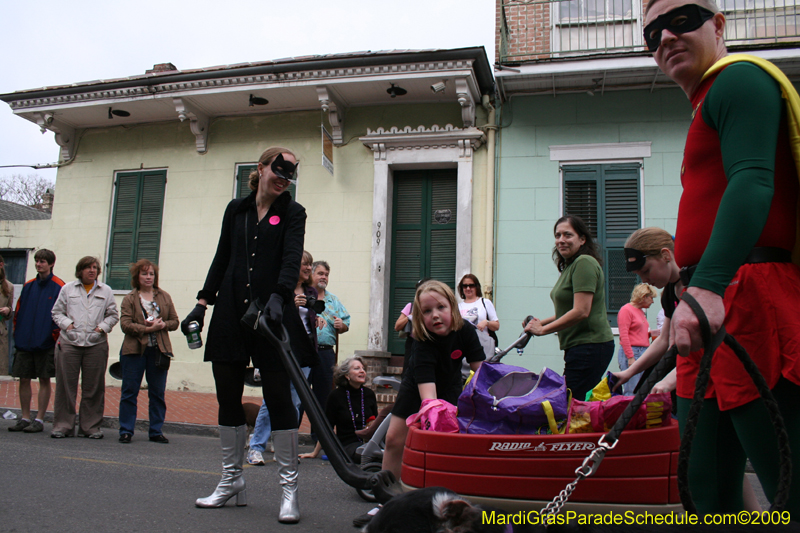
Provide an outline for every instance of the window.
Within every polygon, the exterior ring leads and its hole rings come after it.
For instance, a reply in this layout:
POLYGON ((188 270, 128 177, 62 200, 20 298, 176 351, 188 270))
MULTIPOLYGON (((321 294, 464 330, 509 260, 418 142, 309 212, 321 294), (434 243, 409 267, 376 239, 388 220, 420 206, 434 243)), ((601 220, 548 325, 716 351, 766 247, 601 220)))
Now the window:
POLYGON ((638 279, 634 274, 626 272, 623 248, 625 241, 630 234, 641 227, 640 188, 640 163, 620 163, 599 165, 562 165, 564 184, 563 213, 580 216, 590 227, 602 249, 604 274, 606 279, 606 304, 608 316, 612 326, 616 326, 616 316, 619 309, 630 301, 630 294, 638 279))
POLYGON ((587 52, 629 50, 642 45, 641 3, 631 0, 566 0, 553 3, 553 14, 554 28, 553 51, 567 52, 585 51, 587 52))
POLYGON ((117 174, 112 223, 106 273, 106 281, 114 290, 126 290, 131 288, 130 283, 129 264, 145 257, 158 264, 166 175, 166 169, 134 172, 121 172, 117 174))
MULTIPOLYGON (((257 164, 237 164, 236 169, 235 198, 240 198, 247 197, 252 192, 249 186, 249 177, 251 172, 257 168, 257 164)), ((296 187, 294 184, 290 184, 287 190, 288 190, 292 198, 296 198, 296 187)))

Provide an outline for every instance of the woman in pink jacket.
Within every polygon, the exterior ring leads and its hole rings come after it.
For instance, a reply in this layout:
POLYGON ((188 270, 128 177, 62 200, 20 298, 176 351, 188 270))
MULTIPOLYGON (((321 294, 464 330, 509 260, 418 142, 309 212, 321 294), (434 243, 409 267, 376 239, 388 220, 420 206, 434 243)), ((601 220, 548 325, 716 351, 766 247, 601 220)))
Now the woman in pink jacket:
MULTIPOLYGON (((618 352, 618 359, 620 370, 624 370, 631 366, 649 346, 649 324, 644 310, 649 308, 657 294, 654 288, 649 285, 642 283, 633 288, 630 302, 621 308, 617 316, 620 346, 618 352)), ((623 385, 623 394, 631 397, 642 373, 638 373, 623 385)))

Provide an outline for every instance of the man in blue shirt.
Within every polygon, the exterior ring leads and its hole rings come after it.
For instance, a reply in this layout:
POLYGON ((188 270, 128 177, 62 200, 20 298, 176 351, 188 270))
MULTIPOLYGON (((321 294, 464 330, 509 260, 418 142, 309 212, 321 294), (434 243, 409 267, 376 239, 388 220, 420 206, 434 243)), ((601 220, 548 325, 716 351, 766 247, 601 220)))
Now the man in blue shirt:
POLYGON ((52 273, 56 257, 52 251, 44 248, 37 251, 34 257, 37 277, 30 280, 25 284, 16 305, 14 320, 14 337, 16 349, 12 375, 20 379, 18 391, 22 416, 14 426, 7 428, 13 432, 23 431, 29 433, 41 432, 51 393, 50 379, 55 376, 54 349, 59 330, 52 318, 52 309, 65 282, 52 273), (38 410, 36 419, 31 420, 31 401, 32 395, 31 380, 39 378, 39 389, 37 399, 38 410))
POLYGON ((318 293, 318 299, 325 301, 325 311, 318 316, 318 327, 317 331, 318 343, 318 352, 321 360, 321 364, 311 369, 310 379, 315 395, 324 410, 327 398, 332 388, 333 374, 333 368, 336 364, 336 354, 337 334, 343 334, 349 330, 350 316, 346 309, 337 297, 326 290, 329 282, 330 266, 326 261, 317 261, 312 264, 312 282, 318 293))

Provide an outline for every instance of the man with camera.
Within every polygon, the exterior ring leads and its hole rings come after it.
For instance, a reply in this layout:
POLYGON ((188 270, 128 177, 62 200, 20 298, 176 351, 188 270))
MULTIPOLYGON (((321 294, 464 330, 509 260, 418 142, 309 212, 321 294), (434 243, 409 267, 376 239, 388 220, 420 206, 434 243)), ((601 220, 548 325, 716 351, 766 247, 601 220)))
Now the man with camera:
POLYGON ((337 361, 336 353, 337 335, 349 331, 350 316, 345 307, 335 295, 327 291, 330 271, 330 265, 325 261, 315 261, 312 266, 312 284, 316 288, 319 300, 324 301, 325 305, 325 310, 318 314, 317 321, 318 352, 321 360, 321 364, 311 369, 310 380, 316 396, 321 406, 326 406, 327 397, 332 388, 333 376, 333 369, 337 361))

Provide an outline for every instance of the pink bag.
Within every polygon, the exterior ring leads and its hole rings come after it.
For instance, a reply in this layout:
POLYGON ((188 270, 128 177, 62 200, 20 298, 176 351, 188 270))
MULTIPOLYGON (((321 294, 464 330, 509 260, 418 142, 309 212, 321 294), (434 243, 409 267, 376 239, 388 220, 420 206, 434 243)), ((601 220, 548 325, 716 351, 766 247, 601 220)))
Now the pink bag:
POLYGON ((457 410, 456 406, 444 400, 436 399, 427 399, 422 401, 421 407, 419 412, 408 417, 406 421, 407 426, 412 426, 418 422, 422 430, 427 430, 448 433, 457 433, 459 432, 456 414, 457 410))

